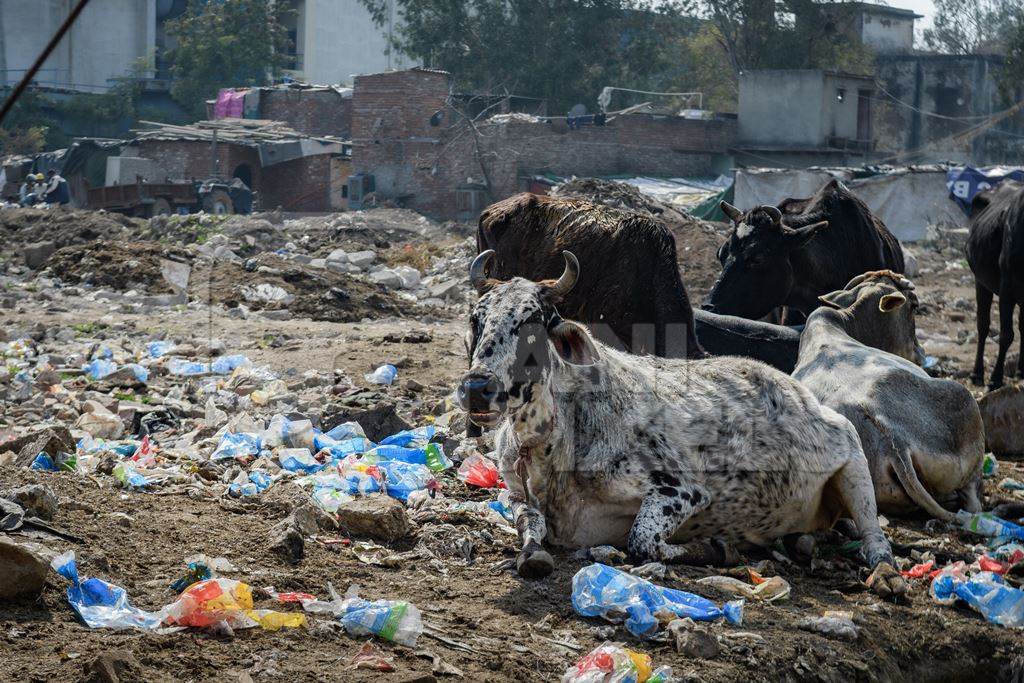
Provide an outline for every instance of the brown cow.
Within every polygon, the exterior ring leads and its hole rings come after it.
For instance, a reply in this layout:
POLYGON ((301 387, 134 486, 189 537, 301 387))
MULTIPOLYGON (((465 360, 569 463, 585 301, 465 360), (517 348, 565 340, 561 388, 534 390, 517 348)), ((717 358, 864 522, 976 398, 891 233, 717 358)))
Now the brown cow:
POLYGON ((653 218, 642 214, 627 212, 575 198, 559 198, 522 193, 488 206, 480 215, 477 239, 478 251, 493 249, 496 253, 489 265, 488 276, 504 281, 520 275, 540 280, 546 277, 557 278, 564 268, 563 250, 572 250, 585 267, 576 286, 559 305, 560 310, 569 311, 574 319, 587 321, 598 339, 618 349, 661 356, 699 358, 705 355, 695 336, 693 312, 677 266, 675 238, 653 218))

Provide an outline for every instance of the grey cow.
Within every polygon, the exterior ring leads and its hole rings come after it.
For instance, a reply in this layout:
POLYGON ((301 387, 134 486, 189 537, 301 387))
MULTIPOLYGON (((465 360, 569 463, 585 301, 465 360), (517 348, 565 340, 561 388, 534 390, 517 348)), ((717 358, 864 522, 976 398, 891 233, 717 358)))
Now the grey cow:
POLYGON ((914 310, 918 306, 912 283, 903 276, 884 269, 856 277, 842 290, 819 297, 824 305, 810 315, 802 334, 795 375, 822 403, 848 418, 856 428, 869 464, 879 510, 898 515, 918 508, 948 522, 955 516, 942 505, 958 505, 973 512, 980 510, 981 471, 985 442, 981 415, 975 400, 967 389, 953 380, 932 378, 911 360, 917 356, 914 310))
POLYGON ((849 421, 820 403, 796 380, 758 361, 729 357, 693 361, 628 355, 595 341, 583 326, 560 318, 555 305, 575 284, 580 268, 574 256, 565 251, 566 268, 559 280, 536 283, 518 277, 504 282, 484 278, 484 267, 493 252, 485 251, 472 263, 471 279, 481 296, 471 315, 470 368, 458 387, 459 400, 475 424, 495 428, 500 470, 512 493, 517 526, 523 543, 517 566, 523 576, 546 576, 554 562, 541 543, 570 548, 609 544, 625 547, 637 558, 667 561, 705 561, 707 547, 765 545, 786 534, 827 528, 841 515, 852 517, 862 535, 864 558, 874 568, 870 583, 882 595, 904 592, 906 585, 891 567, 892 551, 879 526, 869 471, 856 433, 849 421))

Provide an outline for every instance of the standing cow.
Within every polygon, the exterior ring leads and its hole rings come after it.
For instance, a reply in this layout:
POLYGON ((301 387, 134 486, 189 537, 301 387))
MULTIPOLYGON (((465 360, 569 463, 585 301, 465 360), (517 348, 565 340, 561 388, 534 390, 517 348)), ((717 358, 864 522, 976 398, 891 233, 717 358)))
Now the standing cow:
POLYGON ((591 321, 600 340, 634 352, 674 357, 700 357, 704 355, 695 335, 692 307, 679 274, 674 236, 653 218, 639 213, 622 211, 581 199, 553 197, 523 193, 490 205, 481 213, 477 237, 478 252, 493 248, 496 254, 490 266, 490 276, 505 279, 520 275, 540 279, 557 275, 563 267, 562 250, 575 250, 588 266, 587 280, 578 290, 567 295, 563 305, 577 319, 591 321))
MULTIPOLYGON (((1006 354, 1014 339, 1013 318, 1015 307, 1024 305, 1024 183, 1007 180, 993 188, 979 193, 972 202, 972 215, 969 235, 965 249, 967 260, 975 277, 977 308, 977 354, 971 380, 977 385, 984 384, 984 345, 990 329, 990 313, 994 295, 999 295, 1000 330, 998 356, 988 384, 992 390, 1003 385, 1006 354)), ((1021 336, 1021 352, 1018 362, 1017 375, 1024 379, 1024 312, 1018 320, 1021 336)))
POLYGON ((986 445, 980 410, 970 391, 956 381, 931 377, 915 363, 918 348, 915 329, 915 313, 918 303, 911 281, 888 270, 858 275, 844 289, 820 297, 824 305, 810 315, 801 337, 799 359, 793 377, 806 386, 820 402, 848 418, 856 428, 871 471, 878 508, 884 512, 898 514, 920 509, 939 519, 950 521, 955 517, 946 507, 980 511, 981 468, 986 445))
POLYGON ((639 213, 622 211, 579 199, 549 197, 524 193, 491 205, 481 214, 477 236, 478 251, 495 250, 487 274, 503 281, 517 276, 537 281, 556 276, 563 267, 562 250, 578 253, 586 266, 578 287, 559 304, 564 316, 587 323, 600 341, 628 351, 674 357, 701 357, 701 349, 712 355, 740 355, 760 360, 789 373, 795 367, 800 333, 790 328, 692 309, 678 269, 675 240, 671 232, 655 219, 639 213))
POLYGON ((524 545, 517 564, 523 576, 542 576, 553 570, 553 561, 541 543, 571 548, 608 544, 624 546, 638 559, 684 562, 705 553, 691 549, 712 537, 733 545, 766 545, 786 534, 826 528, 844 513, 852 517, 862 535, 865 560, 876 569, 871 581, 881 594, 905 591, 905 584, 891 566, 891 549, 879 526, 869 471, 856 432, 848 420, 822 405, 794 379, 757 361, 729 357, 692 361, 625 354, 594 340, 583 326, 562 319, 555 306, 571 292, 579 276, 579 263, 569 251, 564 254, 565 269, 557 281, 535 282, 516 277, 506 283, 485 277, 485 266, 494 253, 486 250, 473 261, 469 277, 481 296, 471 315, 471 367, 458 386, 459 401, 474 424, 497 429, 496 440, 500 470, 512 493, 517 527, 524 545))
POLYGON ((809 199, 786 199, 777 206, 763 206, 744 212, 723 201, 720 206, 734 223, 734 230, 718 253, 723 269, 710 294, 706 308, 714 312, 757 319, 782 306, 809 315, 818 305, 818 297, 841 288, 856 275, 873 270, 887 269, 902 273, 904 269, 903 252, 898 241, 872 212, 840 182, 833 179, 809 199))

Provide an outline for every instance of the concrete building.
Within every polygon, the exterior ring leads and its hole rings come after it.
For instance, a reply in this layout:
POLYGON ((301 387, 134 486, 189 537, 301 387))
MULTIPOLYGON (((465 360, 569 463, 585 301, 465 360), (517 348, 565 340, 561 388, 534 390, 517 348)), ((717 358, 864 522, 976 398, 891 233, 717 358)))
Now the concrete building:
POLYGON ((383 27, 378 27, 365 7, 357 0, 288 0, 295 9, 288 26, 293 47, 291 75, 298 80, 316 84, 351 84, 353 76, 403 68, 404 61, 401 55, 392 54, 389 48, 389 36, 393 30, 395 13, 394 0, 387 0, 388 23, 383 27))
POLYGON ((874 149, 872 114, 876 81, 871 77, 827 70, 751 70, 740 74, 738 104, 739 140, 735 147, 736 163, 750 166, 781 165, 786 166, 845 165, 866 159, 874 149))
POLYGON ((1012 103, 1024 100, 1024 84, 1017 84, 1015 93, 1001 93, 998 82, 1004 65, 1004 57, 996 55, 893 54, 877 58, 877 76, 884 89, 876 115, 876 136, 879 148, 904 155, 907 161, 950 161, 977 165, 1001 163, 1019 164, 1024 148, 1024 113, 1002 118, 1000 114, 1012 103), (987 124, 987 117, 996 117, 987 124))
MULTIPOLYGON (((156 24, 174 3, 163 0, 91 0, 52 55, 44 64, 36 80, 41 86, 72 91, 101 93, 109 89, 114 79, 132 74, 142 59, 153 56, 157 46, 156 24)), ((74 5, 75 0, 0 1, 0 78, 5 86, 17 83, 58 29, 74 5)), ((153 77, 151 72, 142 75, 153 77)))
POLYGON ((914 24, 917 19, 924 17, 910 10, 865 2, 847 2, 845 3, 824 3, 819 6, 827 22, 831 24, 833 31, 857 43, 868 46, 878 54, 903 53, 912 51, 914 42, 914 24))

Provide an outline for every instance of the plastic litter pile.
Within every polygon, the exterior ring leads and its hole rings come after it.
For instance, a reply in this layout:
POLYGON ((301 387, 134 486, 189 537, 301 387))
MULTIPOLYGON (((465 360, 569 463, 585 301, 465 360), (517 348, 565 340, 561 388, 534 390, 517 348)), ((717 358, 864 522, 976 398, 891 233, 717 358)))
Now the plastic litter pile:
POLYGON ((651 656, 626 648, 622 644, 606 642, 583 657, 566 672, 561 679, 561 683, 666 683, 672 680, 671 667, 664 666, 653 669, 651 656))
POLYGON ((589 617, 599 616, 615 623, 624 622, 628 632, 639 638, 648 638, 659 632, 660 624, 671 618, 689 618, 695 621, 711 621, 723 618, 735 626, 742 623, 744 600, 729 601, 720 608, 711 601, 695 594, 660 586, 636 576, 602 564, 594 564, 580 570, 572 579, 572 605, 579 614, 589 617))

